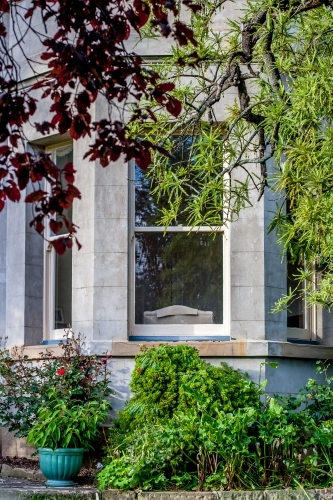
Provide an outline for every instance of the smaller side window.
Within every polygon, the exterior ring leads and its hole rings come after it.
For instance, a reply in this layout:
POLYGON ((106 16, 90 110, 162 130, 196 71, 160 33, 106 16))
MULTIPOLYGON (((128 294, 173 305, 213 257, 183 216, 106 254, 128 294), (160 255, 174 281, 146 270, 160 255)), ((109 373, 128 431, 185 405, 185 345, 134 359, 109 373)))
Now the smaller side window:
MULTIPOLYGON (((295 341, 316 341, 316 309, 308 307, 306 301, 306 296, 298 296, 289 304, 287 314, 287 334, 288 340, 295 341)), ((302 292, 300 285, 304 290, 306 287, 306 282, 299 284, 299 281, 293 277, 299 275, 299 270, 302 264, 296 263, 292 263, 290 259, 288 259, 287 266, 287 293, 296 289, 302 292)))
MULTIPOLYGON (((288 308, 287 317, 287 328, 298 328, 305 329, 306 326, 305 321, 305 302, 301 297, 297 297, 290 305, 288 308)), ((295 280, 294 276, 298 274, 299 265, 294 263, 288 262, 287 267, 287 294, 291 290, 295 290, 299 284, 299 282, 295 280)), ((302 285, 304 286, 304 282, 302 285)))
MULTIPOLYGON (((72 250, 68 248, 64 255, 57 255, 53 247, 49 242, 66 234, 66 229, 64 226, 56 235, 49 230, 46 236, 44 256, 44 343, 49 342, 56 341, 62 338, 64 328, 72 324, 72 250)), ((73 151, 72 144, 68 144, 49 150, 53 160, 60 169, 68 163, 73 161, 73 151)), ((72 206, 65 215, 72 219, 72 206)))

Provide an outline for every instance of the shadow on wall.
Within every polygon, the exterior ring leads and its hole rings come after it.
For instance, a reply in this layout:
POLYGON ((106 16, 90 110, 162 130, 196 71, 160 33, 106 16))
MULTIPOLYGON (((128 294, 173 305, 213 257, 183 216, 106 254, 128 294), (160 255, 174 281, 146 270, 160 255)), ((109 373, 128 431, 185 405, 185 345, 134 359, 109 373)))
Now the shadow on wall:
POLYGON ((7 428, 0 428, 0 435, 1 437, 0 442, 0 446, 1 456, 7 456, 11 458, 16 457, 25 457, 34 458, 30 455, 36 451, 35 447, 26 444, 26 438, 15 438, 13 433, 9 432, 7 428))
POLYGON ((121 410, 125 405, 132 395, 130 390, 129 385, 131 379, 131 375, 134 368, 134 359, 113 358, 111 365, 111 387, 114 393, 111 397, 111 402, 112 406, 111 417, 114 418, 117 416, 117 412, 121 410))

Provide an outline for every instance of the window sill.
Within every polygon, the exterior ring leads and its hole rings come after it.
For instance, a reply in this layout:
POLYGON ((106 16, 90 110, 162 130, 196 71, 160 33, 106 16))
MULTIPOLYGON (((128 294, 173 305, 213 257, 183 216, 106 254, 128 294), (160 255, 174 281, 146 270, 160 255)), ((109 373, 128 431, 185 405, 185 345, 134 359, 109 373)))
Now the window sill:
MULTIPOLYGON (((272 357, 277 358, 320 359, 333 359, 333 346, 314 345, 297 343, 257 340, 250 341, 244 340, 218 341, 175 341, 174 344, 185 344, 193 347, 197 349, 201 357, 226 358, 242 357, 263 358, 272 357)), ((143 346, 150 348, 166 342, 158 341, 152 341, 146 342, 122 340, 113 340, 108 343, 113 346, 111 353, 113 358, 122 357, 131 358, 140 353, 143 346)), ((42 353, 52 352, 55 358, 62 354, 62 348, 54 345, 46 346, 26 346, 23 353, 31 359, 39 359, 42 353)), ((96 352, 93 348, 91 352, 96 352)))
POLYGON ((28 356, 28 358, 32 359, 36 359, 40 358, 42 354, 44 355, 49 352, 53 353, 55 357, 59 356, 64 353, 63 352, 62 348, 58 345, 39 345, 35 346, 25 346, 24 349, 24 354, 28 356))
POLYGON ((308 341, 312 340, 312 337, 311 332, 309 329, 297 328, 292 328, 288 327, 287 330, 287 337, 294 340, 300 339, 298 340, 308 340, 308 341))
MULTIPOLYGON (((278 358, 280 357, 308 359, 333 359, 333 347, 326 346, 274 341, 260 340, 241 340, 219 341, 198 341, 194 340, 188 341, 175 341, 174 344, 185 344, 196 348, 202 357, 226 358, 241 357, 273 357, 278 358)), ((114 340, 112 343, 112 357, 133 357, 141 352, 142 346, 149 347, 155 347, 164 342, 157 340, 155 341, 151 340, 147 342, 114 340)))
POLYGON ((155 336, 143 335, 138 335, 130 336, 129 339, 130 342, 134 341, 141 342, 173 342, 177 341, 188 342, 188 341, 192 342, 211 341, 215 342, 220 341, 230 341, 230 337, 222 335, 209 336, 205 335, 200 336, 198 335, 194 336, 186 335, 160 335, 156 334, 155 336))

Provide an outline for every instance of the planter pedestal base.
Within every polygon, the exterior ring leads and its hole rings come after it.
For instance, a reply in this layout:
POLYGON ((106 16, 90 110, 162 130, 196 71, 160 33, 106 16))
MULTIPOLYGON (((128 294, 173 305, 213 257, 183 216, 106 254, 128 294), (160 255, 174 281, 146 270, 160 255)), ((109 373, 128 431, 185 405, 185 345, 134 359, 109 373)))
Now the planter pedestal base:
POLYGON ((46 486, 60 488, 73 487, 77 485, 73 480, 50 480, 50 479, 45 482, 46 486))

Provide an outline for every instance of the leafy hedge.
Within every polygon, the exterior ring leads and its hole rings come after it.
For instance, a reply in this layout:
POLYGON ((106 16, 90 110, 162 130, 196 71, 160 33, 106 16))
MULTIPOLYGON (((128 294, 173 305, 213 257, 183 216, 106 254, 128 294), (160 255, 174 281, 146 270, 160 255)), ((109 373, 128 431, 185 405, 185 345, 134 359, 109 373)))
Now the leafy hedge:
POLYGON ((322 385, 311 379, 297 397, 270 397, 264 394, 262 388, 247 379, 246 375, 222 363, 219 367, 210 365, 200 359, 196 350, 190 347, 162 345, 145 351, 136 359, 131 386, 134 395, 120 415, 110 432, 109 443, 105 466, 99 475, 100 488, 145 489, 246 489, 263 488, 329 486, 333 480, 333 463, 331 459, 333 440, 333 393, 331 387, 332 378, 327 376, 325 365, 319 365, 318 370, 326 373, 326 382, 322 385))
POLYGON ((201 360, 197 352, 194 348, 185 345, 173 346, 165 344, 151 349, 145 348, 142 354, 136 357, 134 369, 130 386, 133 396, 123 411, 120 412, 118 425, 125 430, 129 428, 134 429, 148 422, 157 422, 163 419, 170 419, 176 411, 185 411, 200 402, 201 406, 210 413, 215 406, 226 412, 248 406, 258 406, 258 389, 252 381, 247 380, 245 375, 233 369, 224 362, 218 367, 201 360))

